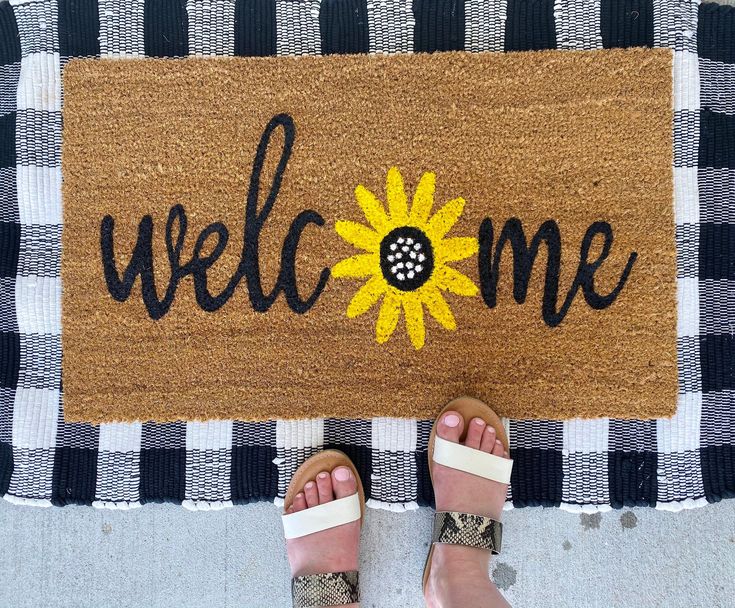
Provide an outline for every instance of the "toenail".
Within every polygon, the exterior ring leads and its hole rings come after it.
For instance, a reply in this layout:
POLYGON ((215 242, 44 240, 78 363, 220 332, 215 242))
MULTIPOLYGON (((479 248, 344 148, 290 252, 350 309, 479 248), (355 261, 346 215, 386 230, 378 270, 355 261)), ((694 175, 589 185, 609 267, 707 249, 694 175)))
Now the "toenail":
POLYGON ((444 424, 449 427, 455 427, 459 425, 460 420, 458 416, 454 414, 449 414, 445 416, 444 420, 444 424))
POLYGON ((318 478, 322 479, 326 479, 328 477, 328 473, 324 472, 320 472, 322 473, 319 473, 318 478))
POLYGON ((492 427, 488 426, 486 428, 486 432, 490 433, 494 431, 494 429, 492 427))
POLYGON ((313 484, 315 483, 310 481, 305 485, 305 489, 309 489, 313 488, 315 484, 313 484))
POLYGON ((295 498, 304 498, 304 497, 303 493, 298 493, 295 498))
POLYGON ((475 419, 475 423, 479 425, 483 425, 484 423, 483 419, 477 418, 475 419))
POLYGON ((335 476, 338 481, 346 481, 350 479, 351 475, 349 469, 342 467, 344 468, 338 468, 335 472, 335 476))

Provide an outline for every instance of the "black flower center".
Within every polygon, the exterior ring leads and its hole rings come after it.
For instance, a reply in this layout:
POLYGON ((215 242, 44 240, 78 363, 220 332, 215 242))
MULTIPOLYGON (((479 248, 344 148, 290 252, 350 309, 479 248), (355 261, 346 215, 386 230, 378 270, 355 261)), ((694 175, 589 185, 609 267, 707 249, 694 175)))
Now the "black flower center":
POLYGON ((431 242, 424 232, 414 227, 404 226, 396 228, 384 237, 380 245, 380 263, 383 276, 390 285, 404 291, 413 291, 422 286, 431 276, 434 266, 434 256, 431 242))

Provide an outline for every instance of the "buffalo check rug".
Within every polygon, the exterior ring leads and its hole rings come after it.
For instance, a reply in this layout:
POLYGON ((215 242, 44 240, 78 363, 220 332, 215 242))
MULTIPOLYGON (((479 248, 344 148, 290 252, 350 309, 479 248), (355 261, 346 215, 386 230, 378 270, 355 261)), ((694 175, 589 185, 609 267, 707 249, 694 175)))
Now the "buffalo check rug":
POLYGON ((62 73, 71 58, 305 55, 357 53, 402 53, 458 50, 481 52, 655 47, 673 50, 673 170, 677 259, 677 353, 679 384, 677 412, 673 418, 654 420, 506 420, 515 465, 508 500, 514 506, 557 506, 574 511, 640 505, 676 510, 735 496, 735 53, 735 9, 685 0, 16 0, 0 3, 0 493, 11 502, 38 505, 90 504, 101 507, 128 508, 155 501, 177 502, 194 509, 213 509, 256 500, 280 500, 297 465, 324 446, 342 449, 355 461, 371 505, 398 511, 433 503, 426 453, 431 420, 382 418, 148 423, 71 423, 64 420, 61 363, 61 195, 62 73))

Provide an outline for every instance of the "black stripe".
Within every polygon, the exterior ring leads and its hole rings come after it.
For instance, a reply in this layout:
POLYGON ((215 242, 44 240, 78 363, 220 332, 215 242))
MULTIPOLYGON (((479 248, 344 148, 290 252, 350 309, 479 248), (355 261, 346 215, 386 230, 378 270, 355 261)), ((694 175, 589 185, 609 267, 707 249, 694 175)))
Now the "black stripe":
POLYGON ((714 112, 708 109, 701 109, 700 116, 699 167, 706 168, 735 168, 735 115, 714 112))
POLYGON ((18 380, 20 360, 20 334, 13 332, 0 332, 0 387, 16 389, 18 380))
POLYGON ((16 121, 16 112, 0 115, 0 168, 16 167, 16 148, 15 143, 16 121))
POLYGON ((231 475, 230 479, 231 497, 234 503, 241 504, 275 497, 278 492, 278 470, 273 461, 277 456, 277 451, 275 447, 264 445, 243 445, 232 447, 231 456, 231 475))
POLYGON ((7 65, 19 62, 21 61, 21 49, 19 35, 16 21, 12 8, 8 2, 0 2, 0 65, 7 65))
POLYGON ((559 506, 562 498, 563 462, 561 451, 553 449, 525 448, 516 448, 511 450, 510 455, 514 462, 511 477, 512 497, 513 505, 517 507, 538 506, 559 506))
POLYGON ((145 55, 151 57, 184 57, 188 55, 188 18, 184 0, 145 0, 144 9, 144 43, 145 55))
POLYGON ((5 277, 16 278, 19 254, 21 231, 21 225, 15 222, 0 222, 0 277, 5 277))
POLYGON ((96 57, 100 55, 99 34, 99 9, 97 0, 58 0, 58 24, 60 53, 61 57, 96 57))
POLYGON ((417 503, 421 506, 435 506, 435 498, 428 463, 428 452, 425 450, 414 452, 417 475, 417 503))
POLYGON ((319 14, 322 54, 348 54, 367 53, 369 49, 367 7, 366 0, 322 0, 319 14))
POLYGON ((650 451, 610 451, 608 455, 608 476, 610 503, 613 508, 640 506, 655 506, 657 501, 657 453, 650 451))
MULTIPOLYGON (((21 62, 21 49, 17 25, 12 7, 8 2, 0 2, 0 65, 11 65, 21 62)), ((18 380, 20 361, 20 335, 14 332, 0 332, 0 388, 16 389, 18 380)), ((15 277, 17 267, 20 242, 20 225, 13 222, 0 222, 0 277, 15 277)), ((0 129, 0 158, 4 158, 5 163, 15 162, 15 111, 3 120, 3 125, 0 129), (8 130, 12 121, 12 131, 8 130)), ((14 465, 12 448, 10 444, 0 443, 0 496, 7 494, 14 465)), ((9 390, 0 397, 0 416, 12 418, 14 390, 9 390)), ((14 316, 14 304, 11 299, 8 303, 10 310, 0 309, 0 315, 7 319, 14 316)), ((14 93, 3 88, 3 93, 14 93)), ((12 205, 17 208, 17 204, 12 205)))
POLYGON ((0 497, 7 493, 10 484, 10 480, 14 465, 12 447, 10 444, 2 443, 0 441, 0 497))
POLYGON ((735 389, 735 335, 729 334, 712 334, 699 336, 702 392, 708 392, 735 389))
POLYGON ((426 52, 464 50, 465 14, 464 0, 413 0, 413 10, 415 22, 414 35, 414 51, 419 52, 426 52))
POLYGON ((556 38, 554 14, 553 15, 554 0, 507 0, 507 12, 505 28, 505 51, 518 51, 551 49, 556 48, 556 38))
POLYGON ((718 446, 708 446, 700 448, 700 457, 703 485, 706 499, 710 502, 717 502, 726 498, 735 498, 735 445, 720 445, 718 446))
POLYGON ((268 56, 276 54, 276 23, 275 0, 237 0, 235 8, 235 26, 234 35, 235 39, 234 52, 236 56, 268 56))
POLYGON ((95 498, 98 454, 97 450, 92 449, 65 447, 57 447, 55 451, 52 482, 52 504, 59 506, 70 504, 80 504, 91 505, 95 498))
POLYGON ((157 448, 141 449, 140 456, 140 486, 141 498, 142 502, 183 501, 185 497, 186 463, 186 451, 184 447, 178 448, 157 448))
POLYGON ((735 281, 735 224, 702 223, 699 227, 699 280, 721 280, 726 279, 735 281))
POLYGON ((654 42, 653 12, 653 0, 601 0, 601 9, 600 20, 603 48, 653 47, 654 42))
POLYGON ((725 6, 712 3, 700 4, 699 10, 698 33, 698 56, 713 60, 728 63, 735 63, 735 6, 725 6))
POLYGON ((185 497, 186 469, 186 425, 182 423, 167 423, 163 424, 145 423, 142 428, 141 439, 140 464, 140 486, 141 498, 142 502, 182 501, 185 497))

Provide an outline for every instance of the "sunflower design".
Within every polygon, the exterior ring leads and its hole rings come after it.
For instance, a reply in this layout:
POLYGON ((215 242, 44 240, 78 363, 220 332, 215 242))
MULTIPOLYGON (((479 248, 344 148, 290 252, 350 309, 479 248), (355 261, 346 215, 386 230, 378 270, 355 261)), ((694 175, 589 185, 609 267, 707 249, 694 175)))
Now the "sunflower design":
POLYGON ((337 221, 335 227, 337 233, 347 242, 366 251, 336 263, 331 272, 337 278, 368 279, 352 299, 347 309, 347 317, 354 318, 365 313, 383 297, 376 326, 377 343, 385 343, 396 329, 402 308, 405 314, 407 332, 413 345, 417 350, 423 347, 425 340, 424 306, 435 320, 447 330, 456 330, 456 320, 442 292, 465 296, 477 296, 478 288, 468 277, 447 265, 474 255, 478 250, 478 240, 471 237, 444 238, 462 214, 465 202, 461 197, 448 202, 432 216, 436 176, 432 171, 422 174, 409 211, 402 175, 396 166, 387 172, 386 187, 387 211, 374 194, 359 184, 355 190, 356 199, 371 227, 351 221, 337 221))

